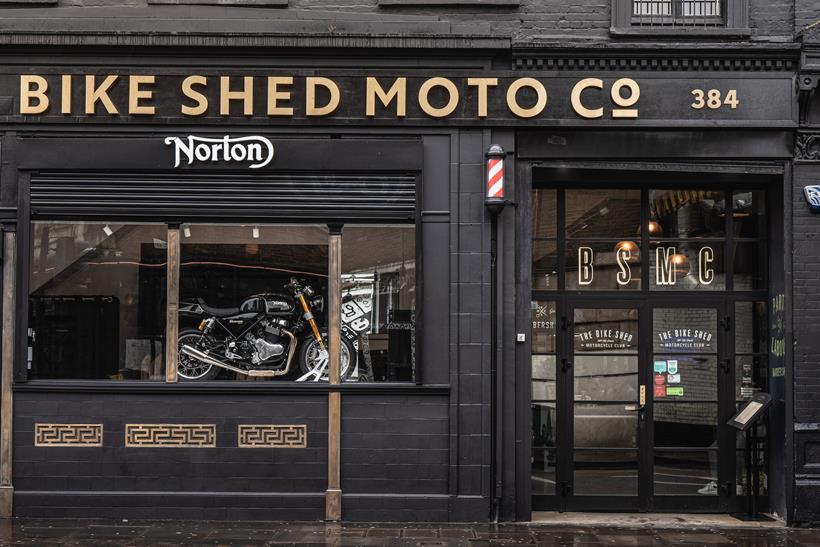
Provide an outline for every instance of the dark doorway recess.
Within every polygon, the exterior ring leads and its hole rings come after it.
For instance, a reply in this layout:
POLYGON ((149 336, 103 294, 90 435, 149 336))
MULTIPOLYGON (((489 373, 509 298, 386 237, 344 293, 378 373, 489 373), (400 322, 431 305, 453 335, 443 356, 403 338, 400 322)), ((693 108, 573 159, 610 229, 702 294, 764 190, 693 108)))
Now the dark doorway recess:
MULTIPOLYGON (((694 168, 669 175, 638 170, 567 169, 554 166, 533 172, 533 189, 530 196, 531 226, 532 474, 533 510, 730 512, 741 509, 748 494, 743 458, 744 440, 725 424, 740 403, 757 390, 768 390, 769 270, 771 207, 772 182, 778 178, 765 166, 747 176, 734 170, 712 177, 709 169, 693 177, 694 168)), ((757 447, 769 473, 768 431, 757 447)))

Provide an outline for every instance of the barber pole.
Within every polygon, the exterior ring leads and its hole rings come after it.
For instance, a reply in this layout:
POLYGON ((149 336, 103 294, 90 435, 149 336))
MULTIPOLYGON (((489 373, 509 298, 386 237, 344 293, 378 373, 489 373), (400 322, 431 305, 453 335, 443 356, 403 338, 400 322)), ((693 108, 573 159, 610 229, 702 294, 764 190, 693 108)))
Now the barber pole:
POLYGON ((494 214, 498 214, 506 203, 505 197, 504 180, 504 159, 506 154, 501 146, 495 144, 490 146, 486 154, 487 159, 486 166, 486 176, 487 192, 485 196, 485 206, 494 214))
POLYGON ((487 194, 487 198, 504 198, 504 180, 503 176, 504 160, 492 158, 488 160, 487 171, 487 183, 488 187, 487 194))
POLYGON ((504 161, 503 157, 489 157, 487 164, 487 198, 493 198, 504 199, 504 161))

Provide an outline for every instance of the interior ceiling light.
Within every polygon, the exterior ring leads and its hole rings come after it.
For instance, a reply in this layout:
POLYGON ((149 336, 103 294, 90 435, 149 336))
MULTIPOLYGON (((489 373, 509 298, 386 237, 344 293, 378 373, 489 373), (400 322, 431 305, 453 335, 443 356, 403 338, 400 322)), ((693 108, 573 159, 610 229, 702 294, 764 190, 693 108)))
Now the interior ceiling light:
POLYGON ((109 237, 113 235, 113 231, 109 225, 107 223, 103 228, 103 233, 104 231, 105 235, 109 237))
POLYGON ((253 226, 252 231, 252 235, 254 239, 259 239, 260 235, 260 231, 258 226, 253 226))
POLYGON ((185 238, 190 238, 191 236, 191 230, 189 225, 185 224, 184 226, 183 224, 183 234, 185 238))

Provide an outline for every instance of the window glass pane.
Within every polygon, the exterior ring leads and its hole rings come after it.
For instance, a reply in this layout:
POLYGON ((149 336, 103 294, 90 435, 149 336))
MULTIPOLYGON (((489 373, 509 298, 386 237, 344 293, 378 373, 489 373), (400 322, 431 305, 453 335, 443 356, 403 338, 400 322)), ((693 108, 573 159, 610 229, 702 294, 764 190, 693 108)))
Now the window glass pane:
POLYGON ((532 355, 532 399, 536 401, 556 400, 556 382, 555 373, 556 357, 553 355, 532 355))
POLYGON ((641 286, 641 252, 637 240, 612 240, 606 241, 566 242, 565 288, 569 290, 639 290, 641 286))
MULTIPOLYGON (((214 379, 260 380, 327 380, 327 359, 319 340, 314 337, 311 321, 305 318, 304 307, 310 309, 317 331, 326 333, 326 315, 324 303, 327 295, 327 232, 324 226, 216 225, 182 225, 181 231, 179 376, 181 380, 200 381, 214 379), (240 369, 242 373, 226 370, 202 359, 201 354, 240 369)), ((348 365, 355 356, 345 345, 348 365)), ((351 374, 356 362, 346 368, 346 374, 351 374)))
MULTIPOLYGON (((752 488, 746 475, 746 442, 745 433, 737 431, 736 440, 736 492, 738 496, 747 496, 752 488)), ((760 425, 758 427, 757 452, 759 474, 757 484, 759 496, 763 497, 768 494, 768 483, 766 470, 769 468, 767 455, 768 449, 765 428, 760 425)), ((753 485, 754 479, 752 475, 751 479, 753 485)))
POLYGON ((558 290, 558 279, 557 275, 558 267, 557 242, 554 240, 533 240, 532 259, 532 281, 534 290, 558 290))
POLYGON ((580 496, 636 496, 638 492, 638 452, 633 450, 611 451, 584 451, 575 450, 574 455, 574 482, 573 493, 580 496))
POLYGON ((32 226, 29 294, 30 364, 29 377, 33 379, 165 379, 165 357, 167 230, 166 225, 144 225, 95 222, 33 222, 32 226))
POLYGON ((532 339, 532 353, 551 353, 555 352, 556 318, 556 309, 554 301, 531 301, 532 325, 531 335, 532 339))
POLYGON ((765 194, 763 191, 743 191, 733 193, 733 228, 735 237, 750 238, 758 238, 763 237, 767 234, 766 225, 766 217, 765 194))
POLYGON ((718 405, 714 403, 661 403, 655 404, 653 409, 654 419, 654 432, 655 446, 662 447, 701 447, 706 448, 717 445, 717 431, 718 405))
POLYGON ((653 349, 655 353, 701 353, 714 354, 717 350, 717 311, 712 308, 655 308, 653 312, 653 349))
POLYGON ((345 225, 342 235, 342 334, 358 351, 358 359, 347 381, 413 381, 415 368, 416 248, 415 225, 383 225, 357 226, 345 225))
POLYGON ((619 237, 628 238, 639 238, 641 213, 640 190, 612 189, 580 189, 566 191, 566 212, 565 233, 567 238, 619 237))
POLYGON ((576 401, 638 401, 638 356, 622 355, 575 355, 573 366, 574 370, 574 397, 576 401))
POLYGON ((683 354, 677 355, 657 355, 653 355, 653 396, 655 401, 666 401, 717 400, 718 364, 716 356, 683 354))
POLYGON ((574 352, 630 353, 635 354, 638 350, 638 310, 633 308, 576 308, 574 312, 574 352))
POLYGON ((716 450, 682 451, 656 451, 654 457, 654 491, 656 495, 667 496, 718 496, 718 473, 717 475, 718 454, 716 450))
POLYGON ((725 206, 723 192, 710 190, 650 190, 650 221, 658 224, 651 230, 653 237, 676 238, 721 237, 725 234, 725 206))
POLYGON ((745 242, 740 242, 734 244, 733 276, 734 290, 763 290, 767 288, 767 262, 763 244, 759 243, 745 242))
POLYGON ((765 300, 755 302, 735 302, 735 353, 763 353, 767 352, 768 329, 766 306, 765 300))
POLYGON ((532 220, 533 224, 532 233, 533 237, 538 238, 557 238, 557 191, 553 189, 536 189, 532 191, 532 220))
POLYGON ((752 397, 755 392, 765 389, 768 369, 768 360, 766 355, 737 355, 735 358, 736 369, 735 378, 736 385, 735 394, 737 401, 744 401, 752 397))
POLYGON ((532 405, 532 471, 531 475, 533 494, 538 495, 553 495, 555 491, 555 475, 557 454, 555 434, 556 428, 556 411, 554 403, 539 403, 532 405))
POLYGON ((633 8, 633 15, 640 16, 648 15, 649 16, 670 16, 673 14, 672 7, 672 0, 632 0, 633 8))
POLYGON ((650 254, 650 290, 725 290, 724 244, 720 242, 708 242, 679 241, 675 242, 653 242, 650 254))
POLYGON ((623 404, 610 404, 576 403, 574 417, 574 447, 579 448, 637 448, 637 439, 638 413, 629 409, 623 404))

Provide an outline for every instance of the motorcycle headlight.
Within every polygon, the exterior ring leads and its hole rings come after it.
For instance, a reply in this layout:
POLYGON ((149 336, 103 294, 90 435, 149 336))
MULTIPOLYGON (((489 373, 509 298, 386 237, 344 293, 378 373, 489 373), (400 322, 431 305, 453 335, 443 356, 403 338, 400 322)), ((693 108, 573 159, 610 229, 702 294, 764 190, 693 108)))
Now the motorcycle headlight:
POLYGON ((315 294, 315 292, 312 288, 312 287, 306 285, 303 290, 306 296, 311 297, 315 294))
POLYGON ((323 297, 320 295, 311 299, 311 307, 315 313, 322 313, 323 311, 324 301, 323 297))

